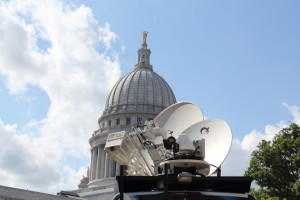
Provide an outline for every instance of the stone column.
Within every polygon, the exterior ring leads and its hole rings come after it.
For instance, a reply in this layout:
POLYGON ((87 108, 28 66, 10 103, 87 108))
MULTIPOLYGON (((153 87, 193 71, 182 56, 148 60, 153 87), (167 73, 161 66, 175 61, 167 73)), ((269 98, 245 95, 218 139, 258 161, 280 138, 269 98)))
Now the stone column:
POLYGON ((93 157, 94 152, 92 147, 91 150, 91 159, 90 172, 89 176, 90 180, 88 181, 92 181, 93 179, 92 180, 93 176, 92 178, 93 172, 93 159, 94 155, 93 157))
POLYGON ((112 168, 111 177, 115 177, 116 175, 116 163, 112 158, 112 168))
POLYGON ((105 167, 104 174, 104 178, 107 178, 108 176, 109 163, 108 162, 109 158, 107 153, 105 153, 105 164, 104 162, 105 167))
POLYGON ((101 168, 100 166, 101 170, 101 174, 100 178, 104 178, 105 176, 105 156, 104 145, 99 146, 102 148, 101 155, 101 168))
POLYGON ((97 162, 96 175, 96 179, 100 179, 101 173, 101 150, 102 152, 101 146, 98 146, 97 149, 97 153, 98 151, 97 156, 97 162))
POLYGON ((120 165, 117 163, 115 163, 115 173, 116 171, 115 175, 118 176, 120 175, 120 165))
POLYGON ((93 153, 94 151, 93 156, 93 161, 92 176, 92 180, 95 180, 96 178, 97 163, 97 156, 98 150, 97 152, 97 147, 93 147, 93 153))
POLYGON ((112 160, 110 156, 109 155, 108 164, 109 164, 108 177, 112 177, 112 166, 113 168, 112 164, 112 160))

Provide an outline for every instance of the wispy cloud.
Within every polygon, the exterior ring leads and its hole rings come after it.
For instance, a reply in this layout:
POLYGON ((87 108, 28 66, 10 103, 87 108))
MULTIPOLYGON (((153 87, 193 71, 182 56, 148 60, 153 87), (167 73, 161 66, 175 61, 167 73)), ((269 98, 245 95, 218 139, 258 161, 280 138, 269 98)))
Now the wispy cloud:
POLYGON ((292 116, 293 116, 294 120, 295 123, 300 124, 300 106, 295 105, 291 106, 287 104, 289 103, 283 102, 285 103, 282 103, 283 106, 288 109, 288 110, 292 116))

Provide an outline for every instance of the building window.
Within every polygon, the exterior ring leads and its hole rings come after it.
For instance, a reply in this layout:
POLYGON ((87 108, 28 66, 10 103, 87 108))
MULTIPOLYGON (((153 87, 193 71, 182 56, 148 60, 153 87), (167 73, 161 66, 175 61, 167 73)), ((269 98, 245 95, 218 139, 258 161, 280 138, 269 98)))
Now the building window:
POLYGON ((127 125, 131 124, 131 118, 127 117, 129 118, 126 118, 126 123, 127 125))
POLYGON ((116 125, 120 125, 120 118, 119 118, 117 119, 116 120, 116 125))
POLYGON ((109 127, 111 127, 111 120, 109 120, 108 123, 109 127))
POLYGON ((140 125, 142 125, 142 119, 143 118, 139 117, 137 119, 137 123, 138 127, 140 125))

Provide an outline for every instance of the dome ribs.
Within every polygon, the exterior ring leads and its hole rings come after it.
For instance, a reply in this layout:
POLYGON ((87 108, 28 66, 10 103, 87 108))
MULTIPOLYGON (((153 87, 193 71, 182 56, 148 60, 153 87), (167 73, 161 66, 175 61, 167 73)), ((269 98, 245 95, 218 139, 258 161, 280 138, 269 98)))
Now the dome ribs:
MULTIPOLYGON (((151 90, 152 94, 152 97, 148 97, 148 99, 147 99, 149 104, 153 105, 155 101, 156 97, 156 92, 155 94, 154 87, 155 83, 154 80, 153 73, 148 73, 149 81, 146 82, 151 84, 148 85, 148 89, 151 90)), ((154 106, 152 106, 153 111, 154 110, 154 106)))

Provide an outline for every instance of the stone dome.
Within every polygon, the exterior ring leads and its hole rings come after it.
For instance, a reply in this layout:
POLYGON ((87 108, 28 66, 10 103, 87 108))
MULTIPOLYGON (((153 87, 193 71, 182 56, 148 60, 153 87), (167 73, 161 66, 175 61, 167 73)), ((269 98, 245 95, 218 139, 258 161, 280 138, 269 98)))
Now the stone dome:
POLYGON ((168 84, 163 78, 153 71, 153 67, 150 63, 150 57, 151 51, 147 47, 145 40, 138 52, 138 64, 136 64, 134 70, 123 77, 114 85, 107 99, 105 108, 102 115, 98 121, 100 128, 100 132, 107 132, 116 131, 116 129, 125 130, 129 130, 134 125, 140 125, 149 119, 152 119, 163 110, 177 101, 172 90, 168 84))
POLYGON ((159 113, 165 108, 175 103, 176 101, 174 94, 167 82, 160 76, 152 70, 143 68, 139 68, 131 72, 126 75, 116 83, 109 95, 106 103, 105 112, 106 116, 108 114, 126 112, 152 112, 159 113))

